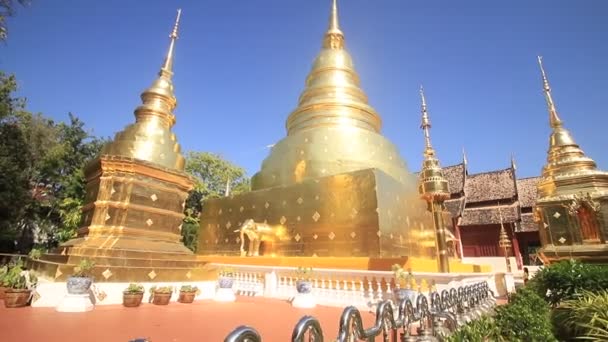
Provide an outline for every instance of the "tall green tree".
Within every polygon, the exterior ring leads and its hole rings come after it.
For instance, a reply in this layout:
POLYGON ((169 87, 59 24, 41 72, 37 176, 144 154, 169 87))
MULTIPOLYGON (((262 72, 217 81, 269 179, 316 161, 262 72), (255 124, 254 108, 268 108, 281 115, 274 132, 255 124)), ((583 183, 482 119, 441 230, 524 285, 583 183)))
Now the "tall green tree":
POLYGON ((16 89, 16 82, 14 76, 8 76, 0 72, 0 134, 0 208, 0 250, 27 252, 34 242, 43 242, 50 247, 73 236, 80 221, 80 210, 85 194, 83 169, 87 162, 97 155, 103 143, 101 139, 94 137, 85 130, 84 123, 74 115, 69 114, 69 123, 56 123, 40 114, 32 114, 25 109, 25 99, 15 98, 12 94, 16 89))
POLYGON ((186 171, 196 179, 195 187, 191 192, 186 202, 185 212, 186 216, 182 229, 183 242, 189 248, 195 252, 197 245, 199 222, 199 215, 203 209, 202 204, 207 198, 221 197, 225 195, 227 186, 230 187, 230 194, 236 194, 250 190, 250 179, 247 177, 244 169, 224 159, 219 155, 207 152, 191 152, 186 155, 186 171))

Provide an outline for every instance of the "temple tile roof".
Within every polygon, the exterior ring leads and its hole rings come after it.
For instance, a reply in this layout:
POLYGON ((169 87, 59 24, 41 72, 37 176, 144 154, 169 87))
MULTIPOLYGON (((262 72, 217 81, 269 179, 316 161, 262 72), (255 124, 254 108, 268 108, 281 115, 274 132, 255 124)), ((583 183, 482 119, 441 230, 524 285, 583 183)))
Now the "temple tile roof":
POLYGON ((464 207, 465 201, 465 197, 459 197, 461 198, 446 200, 444 203, 446 208, 450 213, 452 217, 457 217, 461 215, 464 207))
POLYGON ((454 165, 445 167, 442 169, 445 177, 448 181, 449 190, 452 194, 459 193, 463 190, 464 186, 464 181, 465 167, 464 163, 454 165))
POLYGON ((493 224, 500 224, 500 215, 502 214, 503 223, 508 223, 517 222, 519 218, 518 204, 516 204, 483 207, 477 208, 465 208, 462 214, 462 218, 459 225, 462 226, 480 225, 493 224))
POLYGON ((539 177, 532 177, 530 178, 517 179, 517 189, 519 202, 521 207, 533 207, 535 204, 537 196, 537 185, 541 178, 539 177))
POLYGON ((510 168, 507 169, 469 175, 468 174, 464 189, 466 198, 468 203, 482 202, 512 198, 516 195, 515 178, 514 171, 510 168))
POLYGON ((533 214, 531 213, 522 213, 521 216, 521 220, 520 225, 516 225, 515 228, 515 232, 534 232, 538 231, 538 225, 535 221, 534 223, 533 214))

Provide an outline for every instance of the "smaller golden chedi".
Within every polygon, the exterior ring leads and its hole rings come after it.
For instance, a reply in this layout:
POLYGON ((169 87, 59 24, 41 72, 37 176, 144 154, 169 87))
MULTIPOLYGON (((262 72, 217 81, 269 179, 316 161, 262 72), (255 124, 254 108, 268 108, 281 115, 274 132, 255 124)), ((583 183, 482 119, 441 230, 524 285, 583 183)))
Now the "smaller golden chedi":
POLYGON ((562 259, 575 258, 587 261, 604 263, 608 261, 608 172, 598 170, 594 160, 586 156, 574 140, 571 134, 564 126, 559 116, 551 94, 551 89, 542 62, 542 57, 538 56, 538 61, 540 66, 544 91, 549 113, 551 132, 547 162, 542 171, 542 178, 538 184, 538 197, 535 209, 535 219, 540 225, 539 229, 542 247, 540 253, 545 262, 551 262, 562 259))
POLYGON ((83 259, 91 259, 96 263, 95 274, 96 281, 170 281, 190 279, 200 279, 206 276, 195 256, 181 243, 181 230, 185 200, 193 186, 193 180, 184 171, 184 158, 181 154, 175 135, 171 130, 176 121, 173 112, 177 104, 172 83, 174 52, 181 12, 179 9, 176 21, 170 37, 170 46, 158 77, 141 95, 143 104, 135 110, 136 122, 128 126, 103 148, 101 155, 86 167, 85 172, 87 194, 83 208, 83 218, 77 237, 62 244, 56 251, 44 255, 40 260, 33 263, 33 267, 49 278, 60 281, 71 274, 73 266, 83 259))

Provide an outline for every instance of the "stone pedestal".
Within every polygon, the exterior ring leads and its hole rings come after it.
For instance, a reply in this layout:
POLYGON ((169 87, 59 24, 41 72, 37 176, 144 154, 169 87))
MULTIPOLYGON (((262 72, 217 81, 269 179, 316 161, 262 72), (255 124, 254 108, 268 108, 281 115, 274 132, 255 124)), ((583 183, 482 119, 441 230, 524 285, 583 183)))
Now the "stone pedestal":
POLYGON ((292 306, 298 308, 312 308, 316 307, 316 300, 312 293, 307 293, 305 294, 301 293, 297 293, 292 302, 292 306))
POLYGON ((56 308, 57 312, 85 312, 93 310, 94 306, 90 298, 90 294, 81 294, 77 295, 73 294, 67 294, 56 308))
POLYGON ((231 288, 218 288, 215 295, 214 300, 220 302, 234 302, 236 299, 234 292, 231 288))

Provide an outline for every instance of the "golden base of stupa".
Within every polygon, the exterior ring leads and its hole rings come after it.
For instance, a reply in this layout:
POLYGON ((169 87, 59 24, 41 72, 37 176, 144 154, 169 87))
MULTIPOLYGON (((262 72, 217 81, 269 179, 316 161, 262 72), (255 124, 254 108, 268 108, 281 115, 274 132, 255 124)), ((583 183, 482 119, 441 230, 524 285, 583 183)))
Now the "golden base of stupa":
MULTIPOLYGON (((435 273, 439 272, 437 261, 432 259, 413 257, 385 258, 361 257, 276 257, 270 256, 250 257, 207 255, 205 256, 200 256, 196 259, 205 264, 221 264, 232 265, 290 267, 310 267, 318 269, 332 269, 366 271, 390 271, 393 264, 399 264, 405 269, 415 272, 428 272, 435 273)), ((491 272, 491 267, 487 265, 481 265, 465 264, 458 260, 450 260, 450 271, 453 273, 480 273, 491 272)))
POLYGON ((109 251, 88 249, 72 249, 69 255, 55 254, 45 254, 41 260, 28 260, 28 266, 46 280, 58 282, 66 281, 69 276, 73 274, 74 270, 81 260, 87 259, 96 263, 92 274, 96 282, 182 282, 212 280, 217 278, 217 270, 208 267, 204 261, 199 260, 193 255, 150 252, 141 252, 114 250, 109 251))

